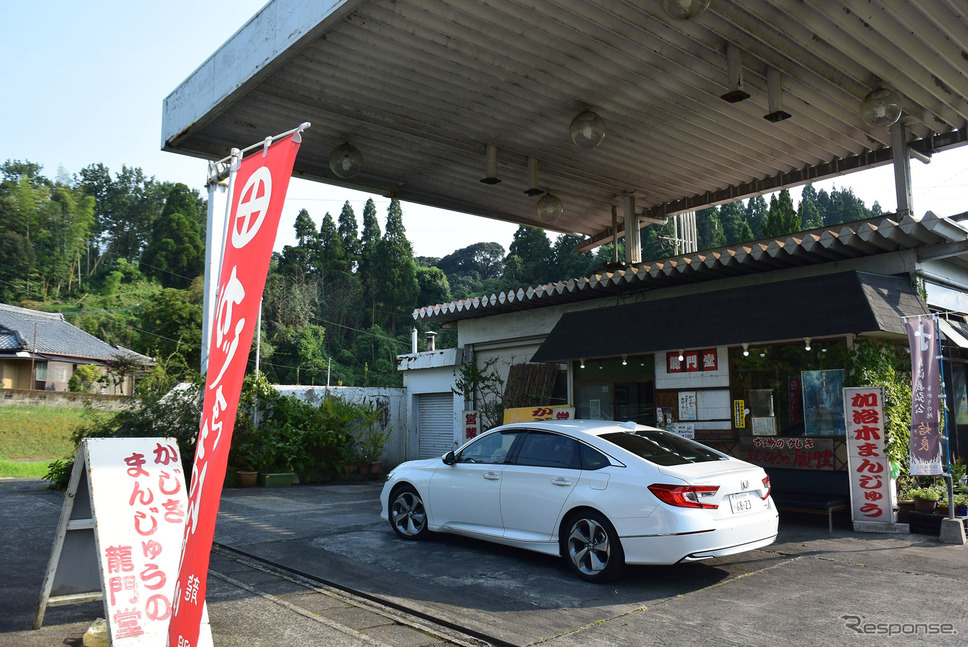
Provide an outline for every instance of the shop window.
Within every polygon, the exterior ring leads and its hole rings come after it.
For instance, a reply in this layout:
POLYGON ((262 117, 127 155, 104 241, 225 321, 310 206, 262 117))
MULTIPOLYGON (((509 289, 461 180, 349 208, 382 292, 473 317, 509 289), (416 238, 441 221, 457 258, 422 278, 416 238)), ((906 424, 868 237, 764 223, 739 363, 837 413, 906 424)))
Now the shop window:
POLYGON ((730 377, 733 405, 733 428, 738 435, 783 436, 843 436, 845 432, 842 393, 847 351, 845 341, 841 340, 814 340, 808 351, 804 343, 751 347, 744 356, 744 348, 731 348, 729 352, 730 377))
POLYGON ((629 420, 649 425, 655 425, 654 359, 651 355, 620 358, 597 359, 573 362, 576 417, 580 419, 612 419, 625 421, 629 420))

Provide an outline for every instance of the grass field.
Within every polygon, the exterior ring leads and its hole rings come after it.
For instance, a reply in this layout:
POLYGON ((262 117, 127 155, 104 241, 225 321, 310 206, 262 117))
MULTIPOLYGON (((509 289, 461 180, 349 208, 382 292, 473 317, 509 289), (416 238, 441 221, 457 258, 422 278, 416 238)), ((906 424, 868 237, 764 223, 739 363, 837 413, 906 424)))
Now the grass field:
POLYGON ((112 414, 95 413, 82 409, 4 406, 0 408, 0 477, 39 478, 45 475, 52 460, 73 456, 75 448, 70 439, 75 427, 91 420, 91 416, 112 414))

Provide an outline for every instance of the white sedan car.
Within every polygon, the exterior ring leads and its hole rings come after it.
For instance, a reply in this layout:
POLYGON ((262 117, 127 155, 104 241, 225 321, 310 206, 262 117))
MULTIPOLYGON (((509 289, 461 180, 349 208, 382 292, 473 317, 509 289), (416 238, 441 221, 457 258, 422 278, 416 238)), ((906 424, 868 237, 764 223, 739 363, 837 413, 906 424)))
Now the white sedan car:
POLYGON ((564 557, 572 570, 585 581, 605 581, 617 577, 627 564, 671 564, 723 556, 767 546, 776 539, 778 515, 771 498, 769 480, 763 469, 674 434, 637 424, 589 420, 516 423, 493 429, 440 458, 405 462, 390 473, 381 494, 382 516, 403 539, 422 539, 431 531, 454 533, 564 557))

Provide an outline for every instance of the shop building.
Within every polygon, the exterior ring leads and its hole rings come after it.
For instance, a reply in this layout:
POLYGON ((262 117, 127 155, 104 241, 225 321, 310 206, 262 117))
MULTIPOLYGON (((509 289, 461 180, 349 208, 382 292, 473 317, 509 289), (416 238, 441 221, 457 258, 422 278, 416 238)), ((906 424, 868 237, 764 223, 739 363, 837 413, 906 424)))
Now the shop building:
MULTIPOLYGON (((455 380, 461 361, 492 362, 507 383, 521 364, 551 364, 557 368, 556 386, 514 385, 551 398, 547 404, 571 404, 578 418, 613 418, 663 426, 764 465, 842 471, 845 462, 842 390, 848 350, 863 338, 875 338, 907 346, 904 318, 941 312, 952 421, 968 420, 965 392, 968 300, 968 214, 943 219, 929 212, 922 217, 888 215, 848 224, 668 258, 590 277, 422 308, 414 312, 415 319, 457 328, 458 348, 401 356, 399 363, 410 400, 411 457, 434 456, 441 446, 465 439, 462 411, 476 409, 478 404, 455 395, 455 380), (433 444, 421 441, 425 418, 435 419, 433 444), (451 421, 450 437, 440 429, 441 421, 451 421)), ((968 425, 952 427, 952 448, 958 456, 968 454, 968 425)))

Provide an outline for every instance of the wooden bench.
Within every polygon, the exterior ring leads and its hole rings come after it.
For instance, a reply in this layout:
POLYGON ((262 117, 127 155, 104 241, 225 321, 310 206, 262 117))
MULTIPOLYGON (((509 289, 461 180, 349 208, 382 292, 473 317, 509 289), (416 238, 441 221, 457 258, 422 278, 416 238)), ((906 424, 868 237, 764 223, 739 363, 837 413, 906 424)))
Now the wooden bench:
POLYGON ((838 471, 784 469, 769 469, 768 473, 772 489, 772 497, 777 509, 781 511, 814 514, 824 514, 828 516, 828 529, 832 534, 833 524, 833 512, 850 509, 849 481, 847 472, 838 471))

